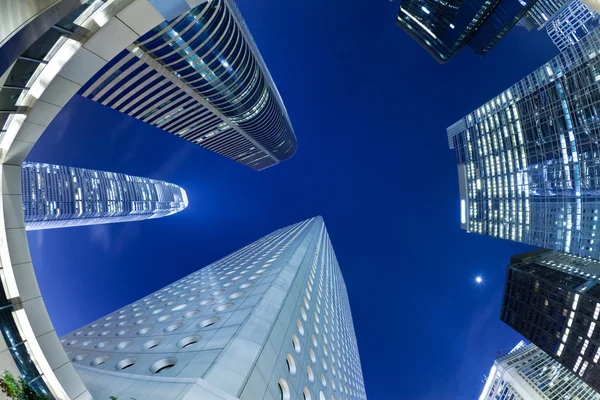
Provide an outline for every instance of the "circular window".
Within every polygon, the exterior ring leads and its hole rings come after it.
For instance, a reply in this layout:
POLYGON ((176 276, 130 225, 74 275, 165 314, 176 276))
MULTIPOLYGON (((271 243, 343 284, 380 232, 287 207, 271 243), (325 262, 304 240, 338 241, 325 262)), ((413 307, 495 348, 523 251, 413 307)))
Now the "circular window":
POLYGON ((100 336, 104 336, 108 335, 111 331, 109 330, 105 330, 107 331, 104 331, 99 334, 100 336))
POLYGON ((153 328, 151 325, 150 327, 146 327, 141 329, 136 333, 139 335, 144 335, 148 333, 153 328))
POLYGON ((222 304, 218 306, 215 308, 215 312, 220 312, 225 310, 233 306, 233 303, 229 302, 229 303, 222 304))
POLYGON ((126 324, 128 322, 126 321, 122 321, 118 323, 117 326, 122 326, 126 324))
POLYGON ((79 336, 83 334, 83 331, 79 331, 74 334, 75 336, 79 336))
POLYGON ((183 318, 187 319, 190 318, 191 318, 200 313, 200 310, 191 310, 183 314, 183 318))
POLYGON ((249 276, 248 280, 255 280, 261 277, 259 276, 261 275, 254 275, 250 277, 249 276))
POLYGON ((307 298, 306 297, 305 295, 304 300, 304 304, 307 310, 310 309, 310 306, 307 298))
POLYGON ((307 376, 310 382, 313 382, 314 380, 314 374, 311 367, 309 366, 308 365, 306 369, 307 373, 307 376))
POLYGON ((201 328, 205 328, 215 324, 220 318, 218 317, 213 317, 208 319, 207 319, 199 323, 199 327, 201 328))
POLYGON ((327 386, 326 378, 325 378, 324 374, 321 374, 321 383, 323 386, 327 386))
POLYGON ((240 291, 235 293, 234 293, 229 296, 229 299, 234 299, 238 298, 244 294, 246 292, 242 291, 240 291))
POLYGON ((298 319, 297 321, 297 325, 299 333, 303 336, 304 334, 304 329, 301 321, 298 319))
POLYGON ((99 348, 103 348, 111 342, 109 341, 103 341, 101 342, 100 342, 94 347, 99 348))
POLYGON ((119 331, 115 334, 118 336, 120 336, 124 335, 129 332, 129 329, 124 329, 119 331))
POLYGON ((200 296, 196 295, 190 297, 186 300, 189 301, 194 301, 200 298, 200 296))
POLYGON ((142 347, 144 350, 148 350, 156 347, 163 341, 160 339, 153 339, 155 340, 151 340, 145 343, 144 344, 142 347))
POLYGON ((307 315, 305 310, 304 307, 301 306, 300 310, 302 318, 305 321, 307 321, 307 315))
POLYGON ((170 324, 166 329, 165 327, 164 331, 165 333, 169 333, 174 331, 178 329, 184 325, 181 323, 170 324))
POLYGON ((225 292, 225 290, 223 289, 219 290, 218 290, 212 293, 213 296, 217 296, 225 292))
POLYGON ((138 325, 145 323, 148 319, 146 318, 142 318, 144 319, 140 319, 134 322, 136 323, 133 324, 138 325))
POLYGON ((187 305, 185 304, 181 304, 173 308, 172 309, 171 311, 178 311, 184 309, 187 305))
POLYGON ((94 359, 89 365, 96 366, 100 365, 106 362, 109 358, 108 354, 104 356, 101 356, 94 359))
POLYGON ((182 348, 182 349, 192 345, 196 343, 200 340, 200 336, 196 335, 192 336, 186 337, 177 342, 177 347, 182 348))
POLYGON ((301 349, 300 343, 297 336, 294 333, 292 336, 292 342, 294 349, 297 352, 295 353, 300 353, 301 349))
POLYGON ((288 370, 291 375, 294 375, 296 372, 296 366, 295 361, 291 354, 288 353, 286 357, 286 362, 288 370))
POLYGON ((163 310, 164 309, 161 308, 157 309, 153 311, 152 310, 152 314, 156 315, 157 314, 163 311, 163 310))
POLYGON ((325 370, 329 369, 328 368, 327 364, 324 358, 322 358, 322 365, 325 370))
POLYGON ((90 324, 90 328, 95 328, 99 326, 99 324, 97 323, 95 323, 91 325, 90 324))
POLYGON ((326 398, 322 391, 320 391, 319 396, 319 400, 326 400, 326 398))
POLYGON ((124 341, 119 343, 115 346, 117 350, 123 349, 129 346, 134 342, 130 340, 128 341, 124 341))
POLYGON ((283 400, 290 400, 290 392, 289 387, 287 383, 284 379, 279 379, 278 384, 278 386, 280 394, 280 399, 283 400))
POLYGON ((175 366, 177 360, 176 359, 171 357, 172 358, 168 358, 162 359, 153 363, 149 369, 149 371, 155 374, 157 374, 165 371, 175 366))
POLYGON ((314 334, 312 336, 312 342, 314 346, 314 347, 318 347, 318 343, 316 338, 314 334))
POLYGON ((77 362, 82 360, 86 358, 89 355, 86 353, 82 353, 84 354, 80 354, 73 358, 74 359, 72 360, 77 362))
POLYGON ((211 297, 209 297, 199 303, 201 305, 206 305, 214 302, 214 299, 211 297))
POLYGON ((81 343, 82 348, 83 347, 87 346, 93 342, 92 340, 87 340, 81 343))
POLYGON ((311 350, 310 348, 309 352, 310 358, 313 364, 316 363, 316 356, 312 348, 311 350))
POLYGON ((68 342, 67 345, 73 345, 79 342, 77 341, 79 340, 72 340, 68 342))
POLYGON ((167 315, 164 315, 158 318, 157 321, 162 322, 163 322, 171 318, 171 315, 169 314, 165 314, 167 315))
POLYGON ((245 289, 249 287, 253 284, 252 282, 249 282, 245 283, 239 286, 240 289, 245 289))
POLYGON ((304 387, 303 392, 304 400, 312 400, 312 398, 309 389, 306 387, 304 387))
POLYGON ((135 358, 129 358, 122 360, 116 364, 115 369, 118 370, 123 370, 129 368, 135 364, 136 360, 135 358))

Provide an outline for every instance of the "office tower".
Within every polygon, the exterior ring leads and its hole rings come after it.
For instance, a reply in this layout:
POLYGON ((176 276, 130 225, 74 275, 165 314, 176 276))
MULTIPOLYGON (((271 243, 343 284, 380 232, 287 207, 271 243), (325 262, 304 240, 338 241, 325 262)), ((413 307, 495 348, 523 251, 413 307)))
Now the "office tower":
POLYGON ((92 395, 99 400, 113 396, 126 399, 231 399, 257 400, 264 399, 366 399, 356 339, 345 284, 323 221, 319 216, 276 231, 230 255, 92 323, 65 336, 61 340, 68 355, 92 395))
POLYGON ((600 262, 594 260, 556 251, 549 251, 543 249, 512 257, 508 268, 501 317, 503 321, 575 374, 600 393, 600 328, 596 329, 600 315, 600 262))
POLYGON ((468 231, 600 259, 600 244, 596 236, 600 227, 598 221, 600 206, 600 149, 597 143, 600 138, 598 105, 600 73, 600 32, 595 30, 537 70, 451 126, 447 130, 450 149, 455 149, 458 166, 461 218, 461 228, 468 231))
POLYGON ((283 102, 242 17, 233 0, 214 0, 206 2, 170 21, 161 23, 116 56, 82 87, 79 93, 84 96, 258 170, 266 168, 292 156, 296 150, 297 142, 283 102))
POLYGON ((600 25, 600 16, 596 13, 590 10, 587 6, 576 0, 570 3, 550 22, 546 26, 547 32, 554 44, 558 47, 560 51, 564 51, 567 47, 576 43, 589 33, 600 25))
POLYGON ((526 14, 520 24, 521 25, 529 29, 535 28, 539 30, 543 29, 550 21, 554 20, 565 7, 569 7, 569 2, 573 2, 573 0, 545 0, 541 1, 537 1, 526 14))
POLYGON ((188 204, 186 193, 182 188, 167 182, 117 173, 31 162, 24 162, 21 171, 22 200, 26 230, 35 230, 121 222, 134 221, 167 216, 183 210, 188 204))
POLYGON ((511 399, 516 400, 548 400, 571 399, 600 400, 600 394, 596 393, 591 387, 582 381, 573 373, 532 344, 525 345, 522 341, 507 354, 496 359, 489 373, 479 400, 511 399))
POLYGON ((537 0, 494 0, 490 1, 476 0, 470 0, 466 3, 458 2, 439 2, 431 0, 402 0, 397 19, 397 25, 405 31, 439 62, 444 63, 452 57, 467 44, 477 55, 483 55, 501 39, 526 13, 537 0))

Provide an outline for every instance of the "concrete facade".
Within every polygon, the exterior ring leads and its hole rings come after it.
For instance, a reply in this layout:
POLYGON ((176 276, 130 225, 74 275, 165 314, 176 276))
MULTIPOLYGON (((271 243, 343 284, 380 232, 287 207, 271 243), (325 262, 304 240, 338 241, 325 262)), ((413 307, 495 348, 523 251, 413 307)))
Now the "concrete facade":
POLYGON ((345 285, 323 221, 319 216, 277 231, 212 264, 170 285, 65 336, 61 340, 69 357, 94 398, 103 399, 108 397, 166 400, 173 399, 240 400, 319 399, 366 399, 357 345, 345 285))

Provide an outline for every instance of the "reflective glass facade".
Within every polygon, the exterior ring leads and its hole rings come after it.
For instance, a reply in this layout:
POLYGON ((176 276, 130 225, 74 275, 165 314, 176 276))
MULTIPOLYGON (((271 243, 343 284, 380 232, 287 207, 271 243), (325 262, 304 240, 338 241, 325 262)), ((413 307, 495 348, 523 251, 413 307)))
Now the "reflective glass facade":
POLYGON ((39 163, 25 162, 22 167, 21 182, 24 217, 27 230, 35 230, 120 222, 135 221, 171 215, 187 207, 188 201, 184 190, 173 184, 157 180, 109 172, 39 163))
POLYGON ((535 27, 539 30, 543 29, 546 25, 556 17, 559 12, 574 0, 538 0, 535 4, 527 13, 524 19, 525 21, 523 25, 530 27, 535 27))
POLYGON ((578 1, 574 0, 555 17, 546 27, 548 34, 556 46, 563 52, 568 47, 578 42, 590 32, 600 25, 600 17, 597 13, 592 11, 586 6, 578 1))
POLYGON ((277 89, 235 4, 228 0, 214 0, 203 4, 171 21, 164 22, 141 37, 104 67, 79 91, 82 95, 258 170, 266 168, 292 156, 296 150, 297 142, 289 118, 277 89))
POLYGON ((94 398, 103 399, 111 397, 153 400, 208 400, 241 399, 262 400, 285 399, 289 400, 341 398, 351 400, 366 399, 360 359, 346 287, 328 234, 322 218, 316 217, 278 230, 251 244, 141 299, 64 336, 61 341, 67 354, 94 398))
POLYGON ((550 356, 557 360, 570 371, 600 393, 600 329, 596 329, 600 315, 600 262, 594 260, 556 251, 538 250, 530 253, 513 257, 508 269, 501 315, 501 320, 521 334, 550 356))
POLYGON ((496 359, 478 400, 600 400, 600 394, 596 393, 591 387, 579 379, 575 374, 539 349, 533 344, 525 345, 522 341, 509 353, 496 359))
POLYGON ((579 42, 513 86, 448 128, 449 145, 457 154, 461 208, 461 227, 468 231, 530 244, 536 246, 600 258, 600 245, 598 238, 600 203, 600 85, 600 60, 597 56, 600 51, 600 32, 596 29, 579 42))
POLYGON ((472 0, 440 2, 432 0, 402 0, 397 19, 397 25, 410 35, 440 63, 446 62, 466 45, 470 46, 476 54, 483 55, 500 40, 503 35, 518 22, 528 9, 534 4, 535 0, 498 0, 494 1, 472 0))

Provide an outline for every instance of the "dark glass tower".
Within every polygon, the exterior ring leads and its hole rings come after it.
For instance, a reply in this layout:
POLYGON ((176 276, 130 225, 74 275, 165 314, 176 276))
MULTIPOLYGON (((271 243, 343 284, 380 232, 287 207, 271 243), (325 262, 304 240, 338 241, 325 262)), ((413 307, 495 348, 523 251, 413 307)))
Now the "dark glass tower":
POLYGON ((558 361, 596 390, 600 392, 600 329, 599 325, 600 311, 600 262, 556 251, 538 250, 533 252, 513 257, 508 268, 507 277, 501 315, 502 320, 549 355, 558 361))
POLYGON ((184 209, 188 204, 186 192, 178 186, 167 182, 117 173, 39 163, 25 162, 22 167, 21 178, 24 217, 27 230, 35 230, 132 221, 168 216, 184 209))
POLYGON ((550 22, 546 26, 547 32, 555 45, 562 51, 579 41, 593 30, 600 26, 600 15, 590 9, 579 1, 575 0, 570 3, 550 22))
POLYGON ((535 0, 473 0, 440 2, 432 0, 403 0, 400 7, 397 18, 397 24, 413 38, 439 62, 444 63, 452 57, 466 45, 470 46, 476 54, 483 55, 502 38, 504 34, 518 22, 535 2, 535 0))

